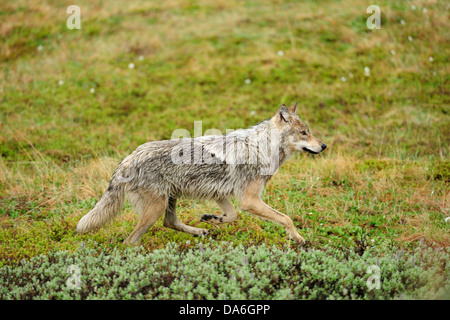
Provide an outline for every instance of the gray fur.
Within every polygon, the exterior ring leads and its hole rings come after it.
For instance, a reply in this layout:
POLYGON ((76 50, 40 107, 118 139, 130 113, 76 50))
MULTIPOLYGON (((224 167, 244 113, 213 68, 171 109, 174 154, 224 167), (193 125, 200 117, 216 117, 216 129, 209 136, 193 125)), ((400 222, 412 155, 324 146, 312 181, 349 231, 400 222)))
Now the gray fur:
POLYGON ((188 226, 178 227, 174 208, 177 198, 183 196, 204 199, 216 199, 241 198, 245 189, 250 182, 260 179, 265 184, 294 151, 321 152, 324 147, 319 141, 310 135, 309 129, 295 113, 295 107, 289 111, 283 104, 275 116, 247 129, 240 129, 222 136, 208 136, 149 142, 140 146, 120 163, 114 172, 107 191, 91 211, 81 219, 77 226, 77 231, 81 233, 96 229, 112 219, 120 210, 123 204, 124 195, 127 194, 135 210, 141 214, 149 204, 146 200, 150 197, 163 197, 169 202, 166 211, 166 226, 182 229, 188 226), (308 136, 304 137, 299 132, 308 131, 308 136))

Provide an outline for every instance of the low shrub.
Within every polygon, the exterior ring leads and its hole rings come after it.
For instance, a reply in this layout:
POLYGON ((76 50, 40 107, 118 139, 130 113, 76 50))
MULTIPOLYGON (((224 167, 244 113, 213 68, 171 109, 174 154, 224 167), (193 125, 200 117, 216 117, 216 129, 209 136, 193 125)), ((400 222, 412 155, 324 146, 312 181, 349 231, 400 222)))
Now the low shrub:
POLYGON ((92 242, 75 252, 58 251, 24 260, 17 266, 6 266, 0 269, 0 299, 400 299, 432 299, 447 298, 450 290, 450 250, 446 248, 439 251, 428 248, 421 248, 409 253, 397 252, 393 249, 372 248, 361 254, 329 247, 323 249, 281 248, 264 246, 237 247, 225 242, 214 245, 198 242, 189 247, 170 243, 164 248, 145 253, 140 248, 112 249, 107 253, 92 242))

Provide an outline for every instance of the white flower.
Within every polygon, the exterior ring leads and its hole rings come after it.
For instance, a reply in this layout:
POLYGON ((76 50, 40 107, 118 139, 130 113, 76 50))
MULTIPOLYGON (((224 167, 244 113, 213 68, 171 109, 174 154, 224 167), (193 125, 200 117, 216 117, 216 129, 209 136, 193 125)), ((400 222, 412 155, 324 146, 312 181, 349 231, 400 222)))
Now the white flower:
POLYGON ((246 84, 250 84, 251 82, 251 80, 250 79, 246 79, 245 82, 246 84))
POLYGON ((311 215, 314 213, 310 212, 307 214, 311 215))
POLYGON ((390 52, 393 56, 394 54, 395 56, 396 52, 395 50, 391 50, 390 52))
POLYGON ((278 55, 281 56, 285 55, 284 54, 284 52, 280 50, 279 52, 278 50, 278 55))
POLYGON ((408 36, 408 39, 411 43, 413 40, 412 36, 408 36))
POLYGON ((370 76, 370 71, 369 67, 365 67, 364 70, 365 76, 368 77, 370 76))
POLYGON ((43 47, 42 45, 39 45, 37 48, 38 51, 42 51, 43 47))
POLYGON ((93 93, 91 94, 95 93, 95 89, 94 88, 90 88, 90 93, 93 93))
POLYGON ((431 62, 434 60, 432 56, 430 56, 429 59, 430 63, 431 62))
POLYGON ((412 10, 416 10, 416 6, 413 4, 411 7, 412 10))
POLYGON ((353 78, 353 73, 350 72, 349 75, 350 78, 353 78))
POLYGON ((142 55, 141 54, 138 58, 138 60, 143 61, 144 60, 144 56, 142 55))
POLYGON ((256 115, 256 111, 251 111, 250 114, 252 116, 256 115))
POLYGON ((422 8, 424 9, 422 10, 424 14, 427 13, 427 9, 426 8, 422 8))
POLYGON ((400 23, 403 25, 405 25, 405 21, 403 20, 404 19, 400 20, 400 23))
POLYGON ((64 81, 63 80, 59 80, 58 83, 58 85, 62 86, 64 83, 64 81))
POLYGON ((344 82, 346 82, 346 77, 342 76, 344 77, 341 77, 341 81, 344 82))
POLYGON ((130 63, 128 66, 129 69, 133 69, 135 67, 134 63, 130 63))

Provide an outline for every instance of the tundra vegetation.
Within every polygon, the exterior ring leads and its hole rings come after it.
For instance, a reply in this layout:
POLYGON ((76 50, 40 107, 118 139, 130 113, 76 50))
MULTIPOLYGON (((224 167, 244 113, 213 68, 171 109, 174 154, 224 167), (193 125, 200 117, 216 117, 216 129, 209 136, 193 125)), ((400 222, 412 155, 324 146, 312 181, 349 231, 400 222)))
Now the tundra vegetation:
POLYGON ((81 30, 66 28, 67 6, 63 2, 20 0, 0 3, 0 299, 249 299, 348 299, 449 298, 449 197, 450 165, 449 76, 448 72, 449 36, 448 4, 443 1, 380 1, 381 29, 367 29, 367 3, 363 1, 193 1, 78 1, 81 11, 81 30), (162 219, 144 235, 140 247, 128 248, 123 242, 138 221, 128 204, 118 218, 100 231, 81 235, 74 232, 77 221, 91 209, 106 189, 115 166, 139 145, 152 140, 170 139, 173 130, 182 128, 194 133, 194 121, 201 120, 203 131, 245 128, 272 116, 280 104, 298 101, 297 112, 314 134, 329 147, 319 155, 299 154, 287 161, 267 185, 261 197, 274 208, 289 215, 308 245, 301 247, 291 243, 282 227, 241 211, 232 224, 213 226, 200 221, 201 214, 219 214, 216 203, 181 198, 177 203, 178 218, 191 226, 211 229, 210 236, 198 239, 162 226, 162 219), (70 289, 66 282, 71 264, 80 267, 80 289, 70 289), (380 267, 380 289, 369 290, 369 265, 380 267))

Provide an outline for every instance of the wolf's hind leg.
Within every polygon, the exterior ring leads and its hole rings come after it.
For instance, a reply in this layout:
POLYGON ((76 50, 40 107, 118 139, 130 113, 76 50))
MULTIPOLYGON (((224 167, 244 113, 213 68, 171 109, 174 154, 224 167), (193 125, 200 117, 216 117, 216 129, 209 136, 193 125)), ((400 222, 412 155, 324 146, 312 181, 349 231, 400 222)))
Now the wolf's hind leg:
POLYGON ((176 215, 176 198, 170 196, 168 203, 168 205, 165 212, 165 216, 163 224, 166 227, 198 236, 205 236, 209 234, 209 230, 193 227, 186 225, 179 221, 176 215))
POLYGON ((130 244, 134 244, 138 243, 141 238, 149 229, 164 213, 167 206, 167 202, 166 197, 162 196, 157 197, 152 195, 145 194, 134 195, 135 204, 134 207, 140 211, 140 219, 135 229, 125 241, 125 243, 130 244))
POLYGON ((224 198, 222 199, 217 199, 216 201, 223 213, 223 214, 218 216, 205 214, 201 216, 201 221, 213 224, 229 223, 234 221, 237 217, 237 215, 230 200, 224 198))

